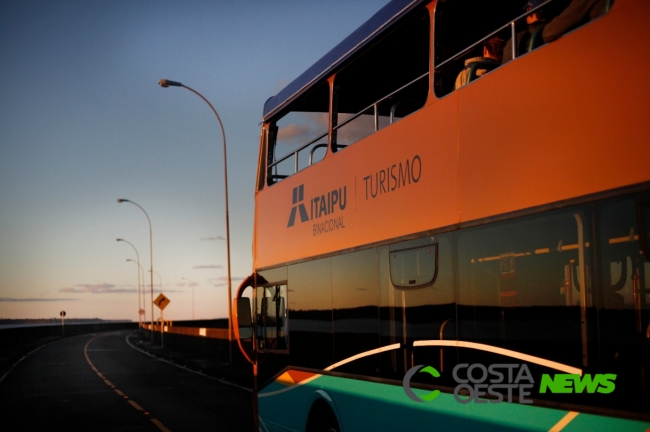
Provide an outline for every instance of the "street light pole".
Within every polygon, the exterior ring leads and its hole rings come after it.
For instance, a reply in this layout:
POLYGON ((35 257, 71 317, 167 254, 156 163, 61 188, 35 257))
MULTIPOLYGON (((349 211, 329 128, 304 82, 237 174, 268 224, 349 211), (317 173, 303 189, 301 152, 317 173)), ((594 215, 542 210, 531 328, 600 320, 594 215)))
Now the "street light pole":
POLYGON ((192 320, 195 320, 195 313, 194 305, 195 307, 194 294, 194 289, 195 283, 184 277, 181 279, 189 281, 192 288, 192 320))
POLYGON ((141 313, 142 307, 141 301, 140 280, 141 282, 140 275, 141 268, 140 263, 139 254, 137 250, 134 245, 127 241, 118 237, 116 240, 118 242, 122 241, 130 245, 134 250, 136 254, 138 269, 137 267, 138 275, 138 309, 139 327, 142 328, 142 317, 141 313))
POLYGON ((140 205, 133 201, 126 199, 118 198, 117 201, 118 203, 127 202, 134 204, 142 210, 147 218, 149 224, 150 232, 150 268, 151 276, 150 281, 151 287, 150 285, 151 293, 151 340, 153 343, 153 319, 154 315, 153 306, 153 275, 152 240, 152 227, 151 222, 149 216, 145 210, 140 205))
POLYGON ((163 294, 163 291, 162 280, 158 272, 156 272, 158 271, 154 272, 158 277, 159 278, 160 290, 160 294, 163 294))
MULTIPOLYGON (((160 308, 160 321, 161 327, 160 325, 161 335, 161 347, 165 346, 164 345, 164 317, 163 310, 164 309, 160 308)), ((163 289, 162 280, 158 272, 152 272, 154 273, 158 276, 160 284, 160 294, 163 294, 163 289)))
POLYGON ((171 86, 178 87, 182 87, 194 93, 207 103, 215 115, 221 128, 223 144, 224 172, 225 203, 226 238, 227 254, 227 269, 228 311, 228 329, 229 351, 229 363, 232 364, 232 306, 231 283, 231 270, 230 247, 229 222, 228 178, 227 173, 226 137, 222 121, 216 110, 212 105, 205 97, 195 90, 178 82, 164 79, 160 79, 159 86, 166 88, 171 86))
POLYGON ((140 269, 139 265, 137 261, 130 259, 125 260, 128 262, 130 261, 134 262, 138 265, 137 269, 138 289, 138 310, 139 326, 141 323, 141 317, 140 312, 141 308, 140 289, 140 269))
MULTIPOLYGON (((131 259, 128 259, 125 261, 130 262, 128 261, 133 262, 137 264, 138 266, 138 272, 139 276, 141 271, 142 275, 143 293, 142 299, 139 299, 139 305, 141 300, 145 301, 144 300, 144 275, 145 273, 142 267, 139 262, 137 262, 131 259)), ((143 322, 146 322, 146 310, 147 309, 142 306, 140 309, 139 313, 139 315, 141 310, 142 312, 143 322)), ((140 285, 140 280, 138 281, 139 285, 140 285)))

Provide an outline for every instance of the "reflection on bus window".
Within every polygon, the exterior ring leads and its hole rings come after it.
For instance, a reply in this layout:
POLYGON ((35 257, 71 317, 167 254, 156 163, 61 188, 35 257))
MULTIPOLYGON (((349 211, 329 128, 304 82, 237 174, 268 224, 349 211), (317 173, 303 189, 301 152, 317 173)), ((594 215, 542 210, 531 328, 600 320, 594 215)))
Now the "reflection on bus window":
POLYGON ((434 238, 427 237, 422 239, 406 242, 391 246, 390 263, 391 280, 394 286, 404 288, 414 288, 429 285, 434 283, 437 272, 437 244, 434 238))
MULTIPOLYGON (((386 277, 390 282, 386 288, 387 298, 384 302, 387 310, 382 312, 382 345, 402 343, 404 347, 411 347, 414 341, 435 338, 456 339, 455 328, 455 314, 453 272, 452 233, 448 233, 397 243, 386 248, 384 255, 386 277), (437 253, 437 271, 435 271, 435 282, 415 289, 405 289, 392 283, 394 269, 388 270, 392 265, 390 256, 400 249, 410 251, 423 249, 433 247, 437 253)), ((430 364, 439 367, 440 350, 419 350, 415 351, 405 348, 400 352, 394 351, 383 355, 382 372, 386 377, 400 378, 398 374, 403 374, 415 364, 430 364)), ((405 268, 416 268, 417 255, 406 253, 404 257, 405 268)), ((448 366, 455 356, 453 348, 445 348, 443 354, 447 355, 448 366)), ((413 382, 421 382, 422 376, 413 376, 413 382)))
POLYGON ((580 262, 580 255, 587 256, 592 247, 585 238, 584 217, 579 213, 562 213, 564 214, 499 224, 489 227, 466 230, 459 235, 459 326, 461 339, 476 341, 541 356, 564 363, 578 366, 582 364, 581 336, 582 332, 580 306, 584 297, 587 307, 592 306, 592 295, 588 276, 580 273, 589 271, 586 262, 580 262), (582 293, 582 280, 587 282, 586 293, 582 293))
MULTIPOLYGON (((601 344, 601 359, 604 369, 617 374, 617 387, 627 388, 626 394, 641 394, 643 387, 648 384, 646 376, 647 372, 643 354, 650 322, 650 296, 647 288, 650 286, 650 259, 644 254, 641 239, 648 222, 638 210, 650 197, 646 196, 636 200, 632 197, 611 201, 603 206, 598 216, 600 256, 602 295, 602 308, 600 312, 601 344)), ((638 398, 619 398, 607 402, 614 408, 637 409, 648 410, 638 398)))
MULTIPOLYGON (((594 351, 597 347, 594 342, 596 326, 587 327, 595 312, 589 262, 593 247, 589 237, 589 213, 581 209, 540 215, 462 231, 458 239, 458 319, 459 339, 517 351, 576 367, 587 367, 596 363, 594 351)), ((490 362, 488 353, 461 351, 459 361, 464 362, 490 362)), ((572 402, 585 403, 588 396, 576 395, 572 402)), ((533 364, 530 369, 534 373, 542 373, 533 364)))
POLYGON ((384 38, 345 68, 337 73, 335 83, 335 106, 334 121, 335 131, 334 140, 338 149, 351 144, 422 108, 428 96, 428 86, 430 23, 428 12, 423 10, 384 38))
POLYGON ((650 200, 646 200, 637 203, 637 222, 639 226, 639 234, 640 246, 643 254, 645 255, 646 259, 650 260, 650 200))
POLYGON ((325 82, 291 105, 290 110, 273 122, 269 130, 267 181, 269 185, 281 180, 293 174, 322 159, 326 154, 329 112, 329 86, 325 82))
POLYGON ((290 283, 289 302, 289 319, 291 323, 289 327, 289 335, 291 347, 290 356, 290 363, 297 366, 325 368, 333 363, 332 321, 333 300, 332 285, 332 260, 328 258, 291 265, 288 269, 288 275, 290 283))
POLYGON ((648 258, 644 254, 640 239, 640 233, 643 227, 638 226, 637 209, 634 201, 630 199, 608 205, 603 210, 601 216, 603 232, 601 236, 604 284, 603 291, 603 300, 605 309, 634 309, 648 305, 650 298, 645 290, 639 289, 641 285, 648 286, 645 277, 641 280, 640 275, 648 276, 648 258))
MULTIPOLYGON (((379 348, 379 324, 378 320, 379 300, 379 288, 377 254, 376 248, 344 254, 331 258, 332 263, 333 327, 334 361, 340 361, 365 351, 379 348)), ((379 356, 370 356, 341 367, 339 372, 356 373, 370 373, 376 376, 379 371, 379 356)))
POLYGON ((284 350, 288 349, 287 320, 287 312, 286 303, 287 295, 287 288, 286 284, 278 285, 265 286, 257 288, 256 304, 257 320, 257 339, 259 348, 263 350, 284 350))

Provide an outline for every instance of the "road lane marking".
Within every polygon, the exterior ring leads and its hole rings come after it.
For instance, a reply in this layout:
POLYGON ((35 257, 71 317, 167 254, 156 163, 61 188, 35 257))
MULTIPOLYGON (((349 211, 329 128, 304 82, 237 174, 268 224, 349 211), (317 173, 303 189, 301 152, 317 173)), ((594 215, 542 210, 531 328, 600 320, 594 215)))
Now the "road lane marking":
POLYGON ((136 409, 140 411, 144 411, 144 409, 138 405, 135 401, 131 400, 127 401, 136 409))
POLYGON ((34 349, 23 356, 14 363, 0 378, 0 383, 2 383, 7 376, 12 372, 15 367, 30 355, 46 346, 51 344, 55 342, 58 342, 62 339, 57 339, 59 340, 52 341, 42 345, 34 349))
MULTIPOLYGON (((88 355, 88 347, 93 341, 102 335, 98 335, 88 341, 84 347, 84 355, 88 363, 91 367, 106 384, 111 386, 116 393, 121 396, 125 399, 129 399, 128 401, 137 411, 142 411, 144 415, 148 416, 150 413, 146 411, 138 404, 132 400, 122 392, 119 389, 115 388, 115 385, 109 381, 97 370, 95 366, 92 362, 88 355)), ((161 431, 166 432, 171 432, 171 430, 164 426, 159 420, 155 419, 150 419, 161 431)), ((93 351, 101 351, 99 350, 90 350, 93 351)))
POLYGON ((161 422, 156 419, 151 419, 151 420, 161 431, 166 432, 171 432, 171 430, 164 426, 161 422))
POLYGON ((129 339, 129 335, 127 335, 125 339, 128 345, 139 352, 155 359, 169 364, 184 370, 221 383, 227 385, 235 387, 246 391, 252 393, 252 389, 236 384, 232 383, 228 381, 207 375, 201 372, 196 371, 169 361, 163 358, 157 357, 145 351, 140 349, 131 343, 129 339))
POLYGON ((559 432, 565 428, 574 418, 578 416, 579 413, 574 411, 570 411, 572 412, 567 413, 564 417, 549 430, 549 432, 559 432))

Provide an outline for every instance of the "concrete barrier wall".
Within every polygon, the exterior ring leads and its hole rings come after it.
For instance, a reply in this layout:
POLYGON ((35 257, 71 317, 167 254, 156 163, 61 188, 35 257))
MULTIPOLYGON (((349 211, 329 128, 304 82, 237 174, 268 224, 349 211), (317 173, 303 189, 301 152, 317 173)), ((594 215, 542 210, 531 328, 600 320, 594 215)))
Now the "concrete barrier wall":
POLYGON ((223 318, 221 319, 199 320, 171 321, 166 321, 166 324, 170 322, 172 327, 198 327, 215 328, 228 329, 228 318, 223 318))
POLYGON ((25 339, 30 340, 37 339, 42 337, 59 336, 66 336, 89 333, 128 329, 137 329, 139 323, 133 322, 95 322, 97 323, 70 324, 62 326, 58 325, 27 326, 23 327, 12 327, 0 329, 0 343, 8 342, 25 339))
MULTIPOLYGON (((199 327, 190 327, 180 326, 181 322, 165 326, 164 338, 164 346, 178 350, 207 356, 208 357, 217 357, 227 361, 229 357, 229 345, 227 325, 227 320, 224 320, 225 324, 224 328, 199 327)), ((231 344, 232 348, 233 362, 239 364, 247 362, 240 352, 236 341, 233 336, 231 344)), ((154 343, 160 343, 161 339, 161 327, 158 325, 154 325, 154 343)), ((147 339, 151 337, 150 324, 143 324, 143 331, 147 339)), ((190 322, 193 326, 197 322, 190 322)))

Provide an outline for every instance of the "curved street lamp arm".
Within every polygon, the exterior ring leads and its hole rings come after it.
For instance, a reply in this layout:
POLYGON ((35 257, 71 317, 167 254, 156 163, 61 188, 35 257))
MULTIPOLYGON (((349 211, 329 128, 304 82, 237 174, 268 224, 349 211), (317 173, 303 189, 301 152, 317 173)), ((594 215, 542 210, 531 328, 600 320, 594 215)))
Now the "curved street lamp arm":
POLYGON ((150 279, 151 288, 150 286, 151 298, 151 339, 153 343, 153 318, 154 314, 153 303, 153 264, 152 241, 152 226, 150 218, 148 214, 144 209, 144 208, 137 203, 131 200, 119 198, 117 200, 118 203, 127 202, 131 203, 135 205, 141 209, 147 218, 149 224, 150 232, 150 270, 151 274, 150 279))
POLYGON ((171 86, 178 87, 182 87, 192 92, 198 96, 208 105, 215 115, 219 123, 221 130, 223 142, 224 172, 225 204, 227 260, 227 268, 228 310, 228 322, 229 344, 229 363, 232 364, 232 307, 231 280, 230 247, 229 224, 229 208, 228 189, 227 162, 226 141, 225 130, 221 119, 215 108, 205 97, 195 90, 179 82, 164 79, 160 79, 159 85, 166 88, 171 86))

